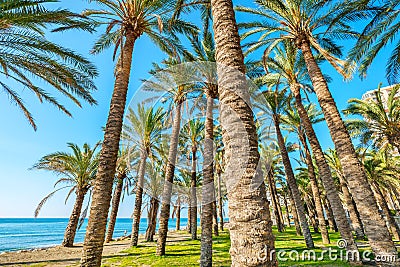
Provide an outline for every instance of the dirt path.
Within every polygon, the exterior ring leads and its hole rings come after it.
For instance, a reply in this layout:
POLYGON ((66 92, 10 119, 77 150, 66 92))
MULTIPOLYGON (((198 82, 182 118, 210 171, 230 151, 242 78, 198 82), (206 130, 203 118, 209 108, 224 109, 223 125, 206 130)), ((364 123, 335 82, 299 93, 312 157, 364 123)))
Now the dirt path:
MULTIPOLYGON (((0 255, 0 266, 33 266, 37 267, 42 266, 60 267, 73 266, 78 266, 82 250, 82 244, 78 244, 72 248, 67 248, 59 246, 43 249, 38 249, 29 251, 7 252, 0 255)), ((103 255, 105 257, 119 254, 124 256, 124 253, 119 253, 129 247, 129 239, 118 241, 114 241, 105 245, 103 255)), ((189 235, 170 231, 168 239, 169 242, 177 242, 189 238, 189 235)))

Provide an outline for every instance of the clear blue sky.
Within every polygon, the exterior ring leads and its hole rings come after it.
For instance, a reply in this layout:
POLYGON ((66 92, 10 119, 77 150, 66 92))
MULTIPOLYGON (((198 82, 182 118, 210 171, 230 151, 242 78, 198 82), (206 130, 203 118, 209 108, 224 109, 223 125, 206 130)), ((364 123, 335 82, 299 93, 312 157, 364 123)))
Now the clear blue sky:
MULTIPOLYGON (((112 51, 108 51, 100 55, 92 56, 88 53, 96 38, 101 33, 91 34, 80 32, 70 32, 49 35, 49 38, 90 58, 98 67, 100 74, 96 81, 99 90, 93 95, 98 102, 97 106, 84 105, 83 109, 78 108, 68 101, 63 101, 73 113, 73 118, 69 118, 50 105, 46 104, 40 104, 30 92, 24 90, 21 94, 35 118, 38 126, 38 131, 34 132, 19 110, 11 104, 4 94, 0 94, 0 105, 2 109, 0 116, 0 218, 11 217, 32 217, 36 206, 42 198, 52 190, 57 177, 50 172, 27 170, 43 155, 57 151, 66 151, 66 142, 73 142, 82 145, 85 141, 93 145, 102 138, 102 129, 106 120, 114 81, 113 74, 114 63, 111 55, 112 51)), ((380 82, 386 83, 384 76, 386 55, 385 51, 378 57, 365 80, 361 81, 357 78, 350 82, 345 82, 330 68, 325 66, 324 71, 331 75, 334 81, 330 87, 340 109, 345 108, 348 99, 354 97, 359 98, 365 91, 376 88, 380 82)), ((129 89, 128 103, 140 83, 140 79, 149 77, 148 72, 152 62, 158 62, 163 59, 163 55, 145 36, 137 41, 134 52, 133 67, 129 89)), ((64 206, 64 199, 66 192, 58 192, 43 208, 40 217, 69 217, 73 204, 73 198, 64 206)), ((56 5, 79 12, 89 6, 88 2, 63 0, 56 5)), ((316 129, 324 148, 333 146, 326 127, 322 122, 316 129)), ((121 207, 119 217, 129 217, 133 209, 133 197, 127 197, 121 207)), ((243 15, 239 15, 238 20, 244 19, 243 15)), ((49 88, 49 92, 55 92, 49 88)))

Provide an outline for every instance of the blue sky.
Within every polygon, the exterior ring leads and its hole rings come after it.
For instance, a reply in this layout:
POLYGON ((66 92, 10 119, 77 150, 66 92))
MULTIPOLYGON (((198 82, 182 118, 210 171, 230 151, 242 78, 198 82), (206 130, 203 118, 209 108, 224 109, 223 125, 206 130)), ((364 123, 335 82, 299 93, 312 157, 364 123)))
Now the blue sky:
MULTIPOLYGON (((44 155, 53 152, 67 150, 66 142, 72 142, 81 145, 86 142, 93 145, 102 138, 102 128, 105 124, 114 82, 113 73, 114 64, 111 49, 100 55, 93 56, 88 53, 96 38, 100 33, 67 32, 60 34, 52 34, 48 36, 53 41, 75 50, 91 59, 97 65, 100 74, 96 81, 99 90, 93 95, 98 102, 97 106, 84 105, 82 109, 78 108, 68 101, 62 101, 72 112, 74 118, 69 118, 52 106, 47 104, 41 104, 30 92, 22 90, 21 95, 34 116, 38 127, 37 133, 32 129, 18 109, 10 103, 5 94, 0 94, 0 105, 2 109, 0 116, 1 129, 0 134, 0 218, 11 217, 32 217, 35 207, 43 197, 53 189, 53 185, 57 178, 51 172, 28 170, 32 165, 44 155)), ((365 91, 376 88, 381 81, 386 86, 386 81, 384 76, 387 54, 384 50, 379 56, 370 70, 367 78, 361 82, 357 77, 350 82, 346 82, 330 68, 325 66, 324 70, 334 79, 330 87, 339 109, 345 108, 348 99, 353 97, 360 98, 365 91)), ((128 103, 141 83, 140 80, 149 77, 148 71, 151 67, 151 62, 158 62, 164 58, 163 54, 145 37, 141 37, 136 43, 133 59, 133 68, 129 88, 128 103)), ((73 198, 64 206, 64 198, 67 192, 60 192, 47 202, 43 208, 40 217, 69 217, 73 204, 73 198)), ((315 128, 324 148, 331 147, 332 143, 326 125, 322 123, 315 128)), ((64 0, 54 6, 59 6, 79 12, 90 5, 84 1, 72 1, 64 0)), ((120 217, 129 217, 133 209, 133 197, 126 197, 119 213, 120 217)), ((238 20, 246 19, 243 15, 239 15, 238 20)), ((54 92, 50 87, 48 92, 54 92)))

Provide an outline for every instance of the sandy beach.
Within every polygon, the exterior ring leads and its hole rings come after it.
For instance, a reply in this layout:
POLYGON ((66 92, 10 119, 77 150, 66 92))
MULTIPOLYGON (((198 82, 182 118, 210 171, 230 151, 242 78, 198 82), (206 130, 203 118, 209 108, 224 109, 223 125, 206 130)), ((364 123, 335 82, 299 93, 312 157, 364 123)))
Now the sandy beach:
MULTIPOLYGON (((77 244, 73 247, 69 248, 58 246, 28 250, 9 252, 7 252, 0 254, 0 266, 33 266, 37 267, 42 266, 60 267, 73 266, 79 266, 79 262, 82 250, 82 244, 77 244)), ((122 256, 124 255, 123 251, 129 247, 130 238, 116 241, 113 241, 104 245, 103 258, 110 258, 114 256, 122 256)), ((179 233, 172 231, 168 233, 168 242, 178 242, 189 238, 188 234, 179 233)), ((144 242, 142 234, 139 241, 144 242)))

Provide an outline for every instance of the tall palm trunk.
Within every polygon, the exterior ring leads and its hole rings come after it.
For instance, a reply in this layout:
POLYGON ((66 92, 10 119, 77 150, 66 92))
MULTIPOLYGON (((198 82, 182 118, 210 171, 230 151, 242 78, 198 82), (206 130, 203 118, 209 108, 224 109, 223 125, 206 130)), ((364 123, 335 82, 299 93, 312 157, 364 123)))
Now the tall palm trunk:
POLYGON ((378 212, 378 207, 362 166, 358 159, 349 134, 342 120, 334 100, 330 92, 325 79, 315 59, 311 50, 310 43, 304 38, 300 43, 299 47, 303 54, 312 83, 326 120, 337 152, 339 156, 343 170, 349 185, 349 187, 357 206, 371 247, 375 255, 384 255, 386 256, 393 255, 397 260, 398 254, 389 232, 385 225, 385 223, 378 212))
POLYGON ((287 184, 289 191, 288 193, 290 198, 290 203, 291 211, 293 218, 297 236, 301 236, 302 234, 301 227, 300 225, 298 213, 296 209, 295 204, 294 198, 292 192, 290 188, 290 184, 289 183, 287 184))
POLYGON ((162 203, 161 207, 159 229, 158 234, 156 254, 159 256, 165 255, 165 249, 168 229, 168 225, 170 213, 170 207, 172 191, 172 187, 175 169, 175 166, 177 154, 178 140, 180 130, 181 118, 181 114, 182 104, 183 103, 179 102, 176 108, 176 112, 174 118, 169 151, 168 158, 168 162, 165 176, 165 180, 163 188, 162 203))
POLYGON ((303 203, 294 175, 290 160, 282 133, 280 129, 279 120, 275 114, 273 117, 274 122, 279 146, 286 175, 288 184, 293 196, 294 204, 298 215, 301 228, 306 244, 308 248, 314 248, 314 243, 310 231, 309 226, 306 219, 304 207, 303 203))
MULTIPOLYGON (((218 220, 218 216, 217 205, 216 201, 214 201, 212 202, 213 214, 213 232, 214 236, 219 236, 218 220)), ((214 197, 215 199, 215 195, 214 193, 214 197)))
MULTIPOLYGON (((332 206, 332 210, 336 224, 339 228, 340 233, 342 238, 346 240, 348 245, 347 248, 348 251, 357 251, 357 247, 353 237, 349 223, 345 215, 345 211, 341 201, 328 164, 320 144, 307 113, 302 102, 300 91, 300 84, 295 84, 290 87, 295 97, 296 107, 301 120, 301 124, 305 131, 313 153, 315 157, 321 180, 326 192, 327 197, 332 206)), ((314 181, 316 186, 316 178, 314 174, 314 181)), ((312 159, 310 164, 312 166, 312 159)), ((303 142, 307 143, 304 139, 303 142)))
POLYGON ((304 206, 301 197, 294 175, 289 156, 286 147, 284 139, 280 129, 279 120, 278 116, 273 114, 273 118, 275 126, 278 142, 285 171, 288 184, 290 185, 290 189, 292 193, 294 201, 295 206, 298 214, 300 224, 307 248, 314 248, 314 244, 307 221, 305 214, 304 206))
POLYGON ((306 204, 307 212, 307 213, 309 217, 309 221, 310 221, 313 228, 314 233, 319 233, 318 225, 318 221, 316 219, 316 213, 315 206, 312 200, 307 196, 305 196, 304 200, 306 204))
POLYGON ((111 241, 114 231, 116 221, 122 194, 123 186, 123 182, 126 177, 126 173, 118 173, 117 180, 117 184, 114 190, 114 194, 112 200, 112 207, 110 217, 108 224, 107 234, 106 237, 105 242, 107 243, 111 241))
POLYGON ((181 212, 181 206, 180 197, 178 196, 177 202, 176 217, 176 230, 179 231, 180 229, 181 212))
POLYGON ((139 228, 141 216, 142 203, 143 199, 143 191, 144 179, 146 168, 147 153, 145 148, 143 146, 141 149, 141 155, 140 164, 137 183, 136 182, 135 203, 133 215, 132 231, 130 245, 131 247, 139 245, 138 244, 139 232, 139 228))
POLYGON ((276 258, 259 257, 264 254, 266 249, 274 250, 274 237, 272 233, 271 220, 269 210, 269 205, 266 195, 262 172, 259 167, 258 138, 253 115, 250 105, 250 98, 245 73, 244 58, 241 47, 232 0, 212 0, 211 5, 213 20, 214 37, 216 46, 216 56, 218 79, 218 87, 220 103, 220 121, 223 129, 222 136, 226 151, 225 156, 226 168, 224 174, 228 188, 231 247, 230 251, 233 267, 260 266, 277 266, 276 258))
MULTIPOLYGON (((201 240, 201 249, 200 266, 205 267, 212 267, 212 230, 214 210, 216 207, 215 202, 214 171, 213 166, 214 162, 213 143, 214 136, 213 132, 214 130, 213 115, 214 101, 209 92, 207 92, 207 105, 206 109, 205 132, 204 155, 204 162, 203 175, 204 173, 202 192, 202 204, 203 210, 201 214, 201 225, 202 229, 201 240)), ((218 232, 218 225, 217 230, 218 232)))
POLYGON ((83 203, 87 190, 85 189, 77 189, 76 192, 76 198, 74 206, 64 235, 64 239, 62 243, 62 246, 67 247, 73 247, 74 240, 79 221, 79 219, 81 212, 83 203))
POLYGON ((329 227, 331 231, 338 232, 337 224, 335 222, 334 217, 331 206, 328 200, 325 197, 325 210, 327 215, 329 227))
POLYGON ((287 201, 287 197, 285 196, 284 195, 283 199, 286 212, 285 213, 286 220, 288 224, 288 228, 289 226, 290 228, 291 224, 289 213, 289 209, 287 201))
POLYGON ((131 68, 133 50, 136 37, 133 32, 127 32, 125 40, 121 50, 121 56, 116 68, 116 76, 113 95, 111 100, 110 109, 104 135, 99 161, 99 165, 95 181, 89 219, 84 242, 82 257, 80 263, 81 266, 100 266, 107 221, 112 192, 112 186, 114 178, 119 147, 119 143, 122 130, 123 117, 124 113, 131 68))
POLYGON ((196 192, 197 178, 197 170, 196 172, 197 166, 197 150, 196 146, 192 146, 192 164, 191 177, 190 198, 190 210, 191 208, 190 217, 190 225, 191 239, 193 240, 197 240, 197 196, 196 192))
POLYGON ((270 169, 267 174, 268 185, 270 190, 271 199, 277 226, 279 232, 283 232, 284 229, 283 228, 282 222, 279 214, 278 207, 279 204, 277 203, 276 194, 276 190, 275 183, 272 171, 270 169))
POLYGON ((323 211, 322 202, 321 203, 320 192, 315 173, 313 162, 309 148, 306 139, 306 137, 303 132, 303 128, 300 126, 299 133, 299 138, 303 146, 306 157, 306 161, 308 169, 308 173, 310 181, 316 211, 318 220, 319 228, 321 233, 323 244, 329 244, 330 242, 329 236, 323 211))
POLYGON ((388 228, 392 235, 395 240, 400 240, 399 227, 392 216, 391 215, 389 208, 380 189, 378 183, 377 185, 376 181, 371 181, 371 183, 375 197, 379 206, 380 206, 383 212, 388 228))
POLYGON ((218 194, 218 212, 219 216, 220 230, 223 231, 224 231, 224 225, 223 208, 223 200, 222 196, 221 181, 221 172, 219 171, 217 172, 218 194))
POLYGON ((157 215, 159 207, 159 203, 158 199, 152 197, 150 201, 150 205, 148 217, 148 226, 146 230, 145 239, 148 242, 153 242, 156 229, 157 215))
POLYGON ((342 191, 345 204, 346 204, 352 226, 356 234, 356 239, 364 240, 364 231, 360 220, 358 214, 357 207, 356 207, 346 183, 344 177, 341 176, 343 175, 338 175, 342 191))

